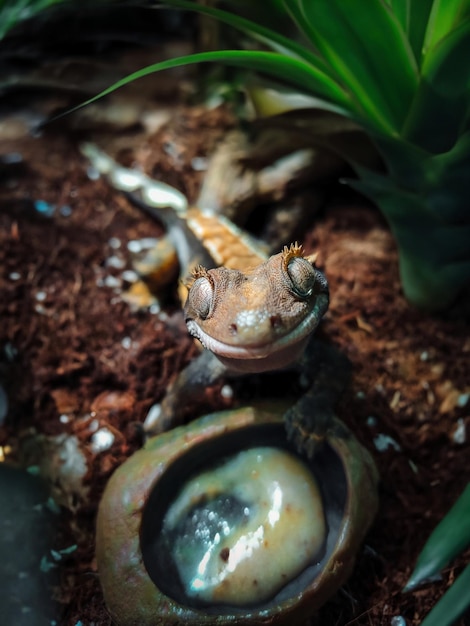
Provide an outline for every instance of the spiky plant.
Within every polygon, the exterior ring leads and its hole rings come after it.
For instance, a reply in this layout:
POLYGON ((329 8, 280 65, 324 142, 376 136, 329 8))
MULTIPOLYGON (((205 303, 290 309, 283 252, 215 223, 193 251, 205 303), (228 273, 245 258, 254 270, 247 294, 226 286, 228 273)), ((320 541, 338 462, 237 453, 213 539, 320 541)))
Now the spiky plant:
MULTIPOLYGON (((402 285, 408 300, 425 309, 436 310, 447 308, 462 290, 470 285, 470 120, 470 0, 297 0, 274 0, 277 12, 282 10, 298 31, 298 38, 288 38, 278 31, 230 12, 184 0, 168 0, 166 4, 196 11, 213 17, 240 30, 262 44, 263 50, 218 50, 185 56, 149 66, 125 78, 96 97, 100 97, 122 85, 152 72, 191 63, 216 62, 240 67, 267 75, 285 85, 315 97, 315 107, 337 113, 359 125, 373 141, 385 164, 385 173, 360 165, 346 153, 359 178, 351 184, 373 200, 384 214, 397 242, 402 285)), ((269 24, 270 1, 265 0, 266 20, 269 24)), ((338 149, 333 141, 330 148, 338 149)))
MULTIPOLYGON (((439 574, 440 570, 457 555, 467 549, 470 545, 470 483, 468 483, 462 494, 452 508, 434 530, 423 548, 413 572, 406 586, 404 591, 412 591, 422 583, 439 574)), ((470 562, 441 599, 433 608, 422 623, 422 626, 449 626, 455 623, 457 619, 470 609, 470 562)))

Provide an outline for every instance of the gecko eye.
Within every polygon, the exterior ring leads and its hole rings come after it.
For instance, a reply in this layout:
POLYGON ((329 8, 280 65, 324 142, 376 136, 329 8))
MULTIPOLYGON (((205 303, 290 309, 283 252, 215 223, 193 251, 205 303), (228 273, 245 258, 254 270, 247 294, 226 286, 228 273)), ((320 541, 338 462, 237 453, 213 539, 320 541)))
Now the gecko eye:
POLYGON ((213 300, 213 286, 210 280, 205 277, 198 277, 191 287, 188 294, 188 303, 197 315, 203 320, 207 318, 211 312, 213 300))
POLYGON ((292 288, 295 294, 302 298, 307 298, 312 294, 316 278, 316 272, 312 265, 307 259, 300 257, 294 257, 288 261, 286 270, 292 284, 292 288))

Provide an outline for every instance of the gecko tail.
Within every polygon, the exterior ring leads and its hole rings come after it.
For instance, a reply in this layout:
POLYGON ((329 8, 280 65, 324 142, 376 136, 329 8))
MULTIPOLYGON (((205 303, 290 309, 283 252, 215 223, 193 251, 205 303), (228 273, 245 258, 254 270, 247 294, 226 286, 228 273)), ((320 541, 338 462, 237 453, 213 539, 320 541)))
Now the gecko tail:
POLYGON ((99 174, 107 178, 116 189, 135 196, 138 202, 156 209, 170 208, 179 214, 186 212, 188 205, 186 196, 173 187, 160 181, 153 180, 140 170, 125 168, 118 163, 94 144, 88 142, 80 144, 80 151, 89 161, 93 169, 99 174))

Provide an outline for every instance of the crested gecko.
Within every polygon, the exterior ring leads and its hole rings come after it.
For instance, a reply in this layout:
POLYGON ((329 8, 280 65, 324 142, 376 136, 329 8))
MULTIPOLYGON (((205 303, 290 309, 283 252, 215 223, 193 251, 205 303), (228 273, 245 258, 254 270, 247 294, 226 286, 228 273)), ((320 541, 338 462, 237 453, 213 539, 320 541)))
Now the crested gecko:
POLYGON ((300 245, 296 243, 269 257, 261 244, 224 217, 211 211, 189 206, 184 195, 165 184, 154 180, 138 170, 124 168, 92 144, 83 144, 82 151, 99 173, 106 176, 114 187, 127 193, 133 202, 165 224, 168 238, 176 249, 180 266, 180 276, 185 277, 190 272, 191 278, 183 308, 188 331, 203 345, 204 351, 182 371, 161 403, 157 422, 148 427, 152 435, 180 424, 202 397, 205 387, 227 376, 275 370, 299 363, 302 370, 317 370, 311 389, 286 415, 287 432, 301 447, 315 446, 309 438, 309 414, 314 411, 316 421, 323 420, 327 429, 332 397, 343 386, 341 373, 346 369, 345 358, 327 346, 305 348, 329 306, 329 291, 326 277, 315 265, 313 256, 307 256, 300 245))

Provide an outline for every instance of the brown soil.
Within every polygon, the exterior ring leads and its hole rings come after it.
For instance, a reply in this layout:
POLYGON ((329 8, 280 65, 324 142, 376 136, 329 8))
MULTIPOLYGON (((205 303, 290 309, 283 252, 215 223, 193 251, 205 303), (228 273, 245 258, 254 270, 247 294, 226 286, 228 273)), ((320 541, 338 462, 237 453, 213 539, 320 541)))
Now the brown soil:
MULTIPOLYGON (((116 254, 109 241, 120 240, 120 253, 128 260, 126 242, 139 237, 160 234, 162 229, 101 180, 89 180, 85 161, 76 148, 76 132, 64 126, 47 128, 39 137, 23 136, 2 140, 2 153, 20 152, 24 164, 7 170, 0 215, 0 348, 16 354, 2 369, 11 404, 8 419, 0 429, 0 443, 12 462, 21 460, 22 440, 33 432, 47 435, 76 434, 89 464, 85 480, 90 492, 73 507, 63 507, 57 550, 77 543, 78 549, 62 559, 60 587, 53 592, 60 605, 62 626, 112 624, 103 603, 94 556, 94 523, 100 495, 111 473, 140 446, 138 427, 152 404, 161 399, 169 382, 197 351, 187 334, 175 299, 170 299, 163 316, 145 311, 134 312, 120 297, 120 289, 102 283, 107 277, 120 274, 106 260, 116 254), (115 433, 112 448, 95 454, 90 447, 93 420, 115 433), (32 204, 41 199, 57 207, 52 217, 41 216, 32 204), (71 207, 71 215, 61 214, 60 207, 71 207)), ((392 617, 402 615, 409 626, 417 625, 470 559, 468 552, 445 569, 442 580, 405 595, 401 592, 427 536, 463 490, 468 480, 470 405, 458 407, 458 398, 469 391, 470 335, 462 307, 440 317, 416 311, 401 295, 395 244, 378 212, 359 198, 333 186, 323 214, 315 219, 303 241, 308 251, 319 251, 318 264, 324 268, 331 285, 331 306, 322 330, 323 336, 340 347, 353 363, 353 378, 337 412, 374 455, 381 475, 379 512, 349 583, 310 621, 312 625, 332 626, 361 625, 390 626, 392 617), (389 435, 397 444, 380 452, 373 443, 378 434, 389 435), (454 437, 460 419, 464 422, 468 440, 459 444, 454 437)), ((203 175, 190 167, 191 157, 209 152, 231 122, 217 109, 209 111, 179 107, 166 125, 146 139, 131 131, 118 137, 121 146, 129 145, 140 162, 149 167, 143 156, 153 154, 152 172, 194 197, 203 175)), ((214 408, 228 405, 215 392, 212 399, 214 408)))

